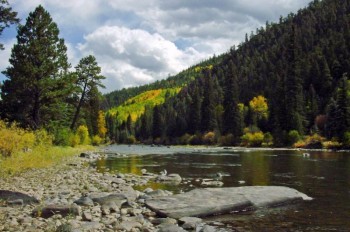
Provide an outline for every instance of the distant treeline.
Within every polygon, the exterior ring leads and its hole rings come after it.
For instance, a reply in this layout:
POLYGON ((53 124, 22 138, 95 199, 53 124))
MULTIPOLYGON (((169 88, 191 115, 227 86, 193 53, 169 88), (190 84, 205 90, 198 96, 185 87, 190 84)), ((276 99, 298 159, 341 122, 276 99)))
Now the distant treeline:
MULTIPOLYGON (((164 104, 146 108, 144 114, 135 121, 128 122, 116 122, 112 117, 106 118, 110 138, 117 142, 131 142, 138 141, 152 143, 168 143, 213 144, 262 146, 285 146, 298 142, 296 146, 320 147, 327 143, 329 147, 346 146, 350 145, 350 88, 349 84, 350 64, 350 0, 314 0, 308 7, 286 17, 281 17, 278 23, 269 23, 246 36, 245 42, 231 48, 227 53, 198 65, 196 70, 192 68, 171 79, 153 84, 160 88, 167 88, 172 79, 177 81, 170 87, 179 86, 183 88, 178 95, 167 99, 164 104), (325 143, 326 138, 331 142, 325 143), (199 75, 190 75, 197 72, 199 75)), ((130 97, 149 89, 151 85, 114 92, 106 96, 110 105, 119 105, 130 97)))

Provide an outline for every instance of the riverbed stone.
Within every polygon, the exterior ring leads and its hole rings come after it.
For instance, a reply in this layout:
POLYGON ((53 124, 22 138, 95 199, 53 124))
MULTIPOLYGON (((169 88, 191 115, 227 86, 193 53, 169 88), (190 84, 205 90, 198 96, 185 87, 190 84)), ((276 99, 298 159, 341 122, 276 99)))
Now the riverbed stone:
POLYGON ((151 223, 155 225, 166 224, 177 224, 177 220, 172 218, 153 218, 155 219, 151 220, 151 223))
POLYGON ((182 229, 184 228, 177 226, 179 225, 169 224, 162 224, 157 228, 159 228, 158 232, 186 232, 186 230, 182 229))
POLYGON ((146 199, 146 206, 155 211, 159 216, 170 217, 178 219, 182 217, 202 217, 217 214, 222 214, 250 209, 248 210, 264 207, 270 207, 297 202, 304 200, 311 200, 311 198, 304 194, 294 189, 280 186, 248 186, 244 187, 214 188, 195 189, 185 193, 164 197, 155 197, 150 199, 146 199))
POLYGON ((179 224, 182 225, 182 228, 187 229, 195 229, 197 226, 198 225, 202 222, 202 219, 201 218, 193 217, 183 217, 179 219, 179 224))
POLYGON ((77 206, 73 205, 45 205, 47 206, 39 207, 36 208, 32 211, 32 215, 36 217, 48 218, 58 214, 62 215, 64 217, 70 215, 74 216, 79 215, 79 209, 77 206))
POLYGON ((35 204, 39 203, 39 200, 34 197, 28 195, 20 192, 5 190, 0 190, 0 200, 5 200, 3 201, 12 202, 18 200, 22 200, 23 202, 23 204, 35 204))
POLYGON ((91 212, 87 210, 83 212, 82 215, 82 219, 85 221, 92 221, 92 217, 93 219, 91 212))
POLYGON ((121 208, 122 204, 125 204, 123 203, 127 202, 127 197, 123 194, 109 194, 109 195, 98 197, 91 196, 93 197, 91 197, 93 201, 101 205, 109 205, 114 204, 119 208, 121 208))
POLYGON ((84 197, 84 196, 80 198, 79 199, 74 201, 75 204, 83 206, 93 206, 94 204, 92 199, 88 197, 84 197))

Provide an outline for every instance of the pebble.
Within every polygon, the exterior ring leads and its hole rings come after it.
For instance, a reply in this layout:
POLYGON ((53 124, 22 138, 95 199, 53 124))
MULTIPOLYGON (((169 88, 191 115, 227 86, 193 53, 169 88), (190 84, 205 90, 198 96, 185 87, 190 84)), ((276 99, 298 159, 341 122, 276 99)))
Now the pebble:
MULTIPOLYGON (((4 178, 0 179, 0 183, 1 189, 14 191, 24 193, 40 200, 39 205, 24 205, 22 200, 14 200, 7 203, 7 207, 0 207, 0 231, 59 231, 118 231, 122 230, 127 231, 142 231, 147 232, 158 231, 186 231, 179 226, 177 220, 170 218, 158 218, 156 213, 144 207, 145 199, 150 197, 159 196, 171 196, 173 192, 148 188, 142 192, 134 190, 131 186, 144 184, 153 179, 148 176, 129 174, 123 174, 99 173, 93 168, 85 164, 101 157, 94 153, 86 152, 80 157, 74 157, 59 165, 45 169, 33 169, 14 177, 4 178), (61 212, 56 213, 46 219, 41 217, 38 212, 35 218, 32 213, 34 209, 38 209, 53 205, 59 208, 62 205, 78 210, 73 214, 61 212), (94 197, 101 197, 110 195, 113 194, 125 194, 126 202, 119 205, 107 204, 101 206, 98 202, 94 202, 94 197)), ((189 222, 180 222, 187 228, 195 229, 196 222, 192 225, 185 225, 189 222)), ((141 172, 156 177, 156 174, 148 173, 146 169, 141 172)), ((179 179, 179 176, 173 175, 174 177, 179 179)))

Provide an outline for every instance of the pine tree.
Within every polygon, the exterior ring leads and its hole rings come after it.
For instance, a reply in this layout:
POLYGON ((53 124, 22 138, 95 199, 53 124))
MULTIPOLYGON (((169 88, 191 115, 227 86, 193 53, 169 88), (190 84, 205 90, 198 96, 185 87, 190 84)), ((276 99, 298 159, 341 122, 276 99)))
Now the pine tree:
POLYGON ((338 109, 337 112, 338 117, 337 120, 338 125, 339 125, 337 129, 337 134, 339 138, 343 138, 345 132, 349 132, 350 130, 350 96, 348 93, 350 90, 350 88, 347 77, 347 74, 345 73, 342 78, 339 82, 339 85, 337 93, 337 101, 336 99, 338 109))
POLYGON ((339 118, 337 102, 332 98, 331 99, 329 104, 327 107, 327 121, 325 127, 325 132, 326 136, 328 139, 332 139, 334 137, 338 137, 339 123, 339 118))
POLYGON ((154 139, 162 137, 163 135, 164 130, 163 125, 163 118, 162 118, 160 106, 155 106, 153 110, 153 124, 152 135, 154 139))
POLYGON ((197 85, 195 85, 193 90, 192 95, 190 106, 190 115, 189 121, 190 119, 189 128, 190 133, 194 134, 200 131, 201 129, 201 106, 202 100, 201 96, 200 91, 197 85))
MULTIPOLYGON (((17 12, 14 12, 11 7, 10 8, 7 0, 0 0, 0 37, 5 28, 9 27, 11 24, 15 24, 19 23, 19 19, 17 17, 17 12)), ((0 43, 0 50, 2 50, 4 49, 3 44, 0 43)))
POLYGON ((234 65, 233 64, 232 60, 230 60, 228 68, 227 73, 225 77, 224 98, 224 104, 223 102, 224 107, 223 124, 223 130, 225 134, 232 133, 237 139, 242 133, 242 121, 240 118, 240 113, 238 107, 238 99, 239 93, 237 77, 237 73, 234 65))
POLYGON ((92 89, 99 87, 104 87, 101 82, 106 77, 100 75, 101 69, 98 65, 96 60, 94 56, 90 55, 89 56, 82 58, 79 63, 76 67, 76 73, 77 79, 76 84, 79 90, 80 98, 76 108, 75 114, 70 127, 73 131, 74 130, 82 107, 84 103, 86 97, 92 89))
POLYGON ((72 87, 70 77, 67 73, 69 66, 66 53, 67 48, 64 44, 64 40, 59 38, 59 31, 56 24, 52 20, 51 16, 42 6, 38 6, 35 11, 30 13, 25 25, 18 28, 17 42, 14 46, 12 50, 10 61, 11 66, 3 72, 7 77, 2 88, 1 94, 5 115, 8 119, 18 121, 24 126, 29 126, 36 129, 48 123, 60 111, 55 111, 56 107, 52 107, 63 101, 66 96, 72 91, 72 87))
POLYGON ((211 70, 206 70, 204 74, 204 90, 202 106, 201 105, 202 117, 201 124, 202 128, 202 132, 204 132, 213 131, 217 129, 217 125, 215 108, 214 99, 214 91, 213 84, 214 86, 213 79, 211 74, 211 70))
POLYGON ((303 123, 304 123, 303 110, 303 91, 302 80, 300 76, 300 62, 298 53, 300 48, 296 41, 296 30, 295 25, 291 25, 290 34, 289 33, 290 38, 289 45, 288 43, 287 58, 288 65, 287 72, 285 78, 285 97, 286 115, 289 121, 286 127, 287 131, 296 130, 301 134, 305 133, 303 123))

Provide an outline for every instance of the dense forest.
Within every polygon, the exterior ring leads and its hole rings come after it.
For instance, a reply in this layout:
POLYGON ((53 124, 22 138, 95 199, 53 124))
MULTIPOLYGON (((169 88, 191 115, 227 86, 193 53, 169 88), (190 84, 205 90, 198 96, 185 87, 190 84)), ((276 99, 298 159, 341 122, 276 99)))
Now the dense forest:
MULTIPOLYGON (((2 125, 9 127, 14 124, 23 128, 29 128, 35 131, 46 130, 53 138, 53 142, 58 145, 97 144, 108 141, 120 143, 133 143, 138 142, 164 144, 210 144, 256 146, 288 146, 322 148, 350 147, 350 85, 349 81, 350 59, 350 0, 314 0, 307 8, 280 18, 278 23, 266 22, 265 27, 259 28, 245 37, 245 41, 237 46, 232 46, 227 53, 216 56, 192 66, 176 75, 147 85, 114 91, 103 96, 99 91, 104 78, 94 56, 90 55, 82 58, 73 71, 67 57, 67 48, 63 39, 59 37, 59 29, 47 11, 41 5, 30 13, 24 25, 18 25, 16 42, 11 52, 10 65, 3 73, 7 78, 1 85, 0 114, 2 125)), ((6 1, 2 1, 2 8, 7 15, 2 21, 0 33, 8 26, 20 22, 6 1)))
POLYGON ((325 143, 327 147, 350 146, 350 97, 349 93, 350 49, 350 1, 314 0, 307 8, 299 10, 296 14, 291 13, 286 17, 281 17, 278 23, 266 22, 266 26, 246 35, 245 41, 217 58, 207 60, 204 65, 193 66, 191 74, 182 80, 184 73, 178 75, 179 85, 167 86, 171 79, 154 84, 115 92, 106 96, 111 106, 121 105, 124 100, 151 89, 174 87, 181 87, 181 91, 175 96, 169 98, 162 104, 156 104, 152 107, 146 107, 143 116, 121 122, 107 113, 107 124, 110 138, 117 142, 133 142, 137 140, 142 142, 166 144, 210 144, 260 146, 282 146, 295 144, 300 147, 322 147, 325 143))

